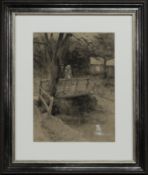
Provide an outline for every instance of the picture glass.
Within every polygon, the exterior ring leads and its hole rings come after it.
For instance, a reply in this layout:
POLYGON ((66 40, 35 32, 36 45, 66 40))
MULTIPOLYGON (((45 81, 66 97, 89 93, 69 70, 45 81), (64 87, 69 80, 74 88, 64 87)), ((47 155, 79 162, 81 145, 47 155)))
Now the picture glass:
POLYGON ((133 51, 134 43, 134 36, 133 17, 130 15, 111 15, 113 16, 99 14, 81 15, 17 15, 15 18, 15 34, 14 38, 15 52, 15 60, 14 64, 15 68, 15 106, 13 122, 14 122, 14 160, 17 162, 101 162, 134 162, 134 139, 133 96, 133 72, 134 74, 133 64, 135 57, 133 51))

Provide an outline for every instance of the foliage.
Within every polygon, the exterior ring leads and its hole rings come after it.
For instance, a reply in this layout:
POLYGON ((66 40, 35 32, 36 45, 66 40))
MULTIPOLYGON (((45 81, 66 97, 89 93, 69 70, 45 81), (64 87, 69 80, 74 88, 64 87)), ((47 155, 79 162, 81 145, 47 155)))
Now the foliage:
POLYGON ((49 70, 50 65, 52 65, 52 61, 57 62, 58 65, 59 63, 60 74, 62 77, 62 72, 65 65, 70 64, 73 70, 74 74, 80 73, 80 75, 83 74, 88 73, 89 61, 89 57, 93 56, 99 59, 100 57, 104 59, 106 62, 106 60, 114 58, 114 34, 112 33, 35 33, 34 36, 34 65, 36 69, 42 72, 42 75, 48 75, 48 77, 50 73, 49 70))

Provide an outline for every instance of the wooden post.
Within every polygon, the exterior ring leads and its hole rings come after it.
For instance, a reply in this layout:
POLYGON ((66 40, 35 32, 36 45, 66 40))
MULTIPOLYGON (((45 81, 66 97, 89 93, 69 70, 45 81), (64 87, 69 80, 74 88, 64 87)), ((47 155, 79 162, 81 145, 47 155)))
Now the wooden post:
POLYGON ((51 116, 52 106, 53 108, 53 102, 54 98, 49 95, 41 86, 40 88, 40 93, 39 97, 42 103, 43 103, 46 110, 49 116, 51 116), (48 98, 50 102, 49 105, 47 104, 45 99, 43 98, 42 94, 43 94, 48 98))
POLYGON ((53 104, 54 98, 52 97, 50 97, 50 102, 48 110, 49 115, 51 115, 53 104))
POLYGON ((41 98, 40 97, 41 97, 41 93, 42 81, 40 79, 39 89, 39 98, 38 96, 39 104, 41 102, 41 98))
POLYGON ((40 98, 45 107, 45 108, 48 113, 49 109, 49 108, 46 102, 42 96, 40 96, 40 98))

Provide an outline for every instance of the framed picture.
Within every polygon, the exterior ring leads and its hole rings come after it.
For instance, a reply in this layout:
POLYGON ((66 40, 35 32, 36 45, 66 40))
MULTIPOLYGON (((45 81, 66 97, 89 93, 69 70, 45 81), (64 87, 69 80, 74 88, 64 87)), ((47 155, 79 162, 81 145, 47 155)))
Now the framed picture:
POLYGON ((54 173, 59 174, 68 172, 78 174, 84 173, 105 174, 148 174, 147 127, 147 70, 148 65, 147 58, 147 30, 148 32, 147 4, 146 0, 130 0, 126 1, 110 0, 67 1, 35 0, 31 1, 15 0, 11 1, 7 0, 1 0, 1 53, 0 62, 1 67, 0 78, 1 81, 0 88, 0 160, 1 174, 50 174, 54 173))

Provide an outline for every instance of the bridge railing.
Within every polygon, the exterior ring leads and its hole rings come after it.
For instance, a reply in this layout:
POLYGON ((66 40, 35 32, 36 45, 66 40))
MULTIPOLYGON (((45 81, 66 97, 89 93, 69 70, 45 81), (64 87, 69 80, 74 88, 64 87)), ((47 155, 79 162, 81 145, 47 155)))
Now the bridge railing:
POLYGON ((51 114, 53 103, 54 98, 51 96, 50 97, 49 89, 49 85, 50 81, 48 79, 44 79, 40 81, 39 94, 39 98, 40 102, 44 105, 45 109, 50 116, 51 114))

